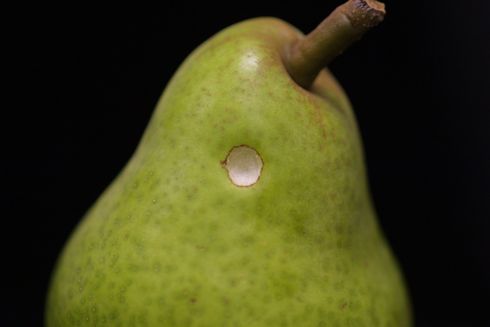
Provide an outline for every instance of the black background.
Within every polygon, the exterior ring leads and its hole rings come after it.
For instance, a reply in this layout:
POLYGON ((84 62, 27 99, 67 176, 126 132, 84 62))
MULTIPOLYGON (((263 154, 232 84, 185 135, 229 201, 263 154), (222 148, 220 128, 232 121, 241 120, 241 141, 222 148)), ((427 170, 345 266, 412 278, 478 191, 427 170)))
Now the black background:
MULTIPOLYGON (((304 31, 310 30, 341 1, 259 1, 249 0, 226 3, 204 1, 192 4, 187 1, 168 2, 165 8, 117 7, 106 10, 96 7, 22 7, 6 29, 11 43, 4 49, 15 56, 7 64, 15 72, 9 83, 16 92, 7 92, 15 101, 2 109, 2 206, 7 214, 2 217, 2 271, 7 277, 3 279, 1 326, 41 326, 46 288, 54 262, 69 234, 84 213, 123 166, 134 150, 164 87, 186 55, 212 34, 231 24, 247 18, 267 15, 280 17, 304 31)), ((330 67, 349 94, 357 114, 365 145, 371 187, 381 224, 403 268, 412 296, 417 326, 490 326, 488 307, 490 303, 490 30, 490 1, 399 1, 387 4, 388 15, 384 23, 335 61, 330 67)))

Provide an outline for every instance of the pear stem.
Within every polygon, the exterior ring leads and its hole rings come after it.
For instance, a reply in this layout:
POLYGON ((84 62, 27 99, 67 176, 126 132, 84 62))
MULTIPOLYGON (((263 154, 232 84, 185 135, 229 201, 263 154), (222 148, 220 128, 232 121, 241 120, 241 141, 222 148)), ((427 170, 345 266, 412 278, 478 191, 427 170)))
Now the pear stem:
POLYGON ((385 13, 385 5, 375 0, 350 0, 335 9, 326 19, 321 22, 319 26, 303 38, 293 43, 290 48, 285 59, 285 65, 292 78, 305 89, 309 89, 321 70, 335 58, 356 41, 366 32, 377 25, 384 19, 385 13))

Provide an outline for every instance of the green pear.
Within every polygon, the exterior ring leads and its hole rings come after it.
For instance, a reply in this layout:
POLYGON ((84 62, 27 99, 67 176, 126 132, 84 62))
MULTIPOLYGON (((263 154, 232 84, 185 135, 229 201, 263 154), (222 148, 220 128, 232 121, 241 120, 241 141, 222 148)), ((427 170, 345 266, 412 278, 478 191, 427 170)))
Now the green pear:
POLYGON ((187 58, 169 83, 159 102, 137 150, 124 169, 88 212, 67 243, 55 269, 47 300, 46 321, 47 327, 90 326, 236 326, 411 326, 410 305, 401 273, 377 223, 367 183, 361 141, 349 100, 332 75, 323 67, 366 31, 381 21, 384 14, 384 6, 373 0, 352 0, 338 8, 307 37, 293 27, 275 18, 252 19, 229 27, 205 42, 187 58))

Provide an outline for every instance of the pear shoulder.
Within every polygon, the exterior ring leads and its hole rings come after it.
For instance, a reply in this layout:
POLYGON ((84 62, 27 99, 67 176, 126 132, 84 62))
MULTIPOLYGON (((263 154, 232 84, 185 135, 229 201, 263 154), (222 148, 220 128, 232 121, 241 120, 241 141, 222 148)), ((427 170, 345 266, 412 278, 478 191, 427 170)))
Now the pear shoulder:
POLYGON ((279 66, 284 72, 283 77, 288 78, 291 83, 291 87, 297 88, 306 95, 310 97, 315 96, 320 97, 329 102, 340 110, 347 112, 351 112, 351 105, 346 93, 327 67, 321 70, 319 75, 309 90, 305 90, 294 82, 286 71, 284 62, 287 58, 292 45, 305 37, 303 33, 292 25, 276 17, 260 17, 249 19, 226 28, 215 35, 195 49, 183 63, 184 68, 188 62, 193 63, 203 53, 213 53, 217 48, 221 49, 224 44, 230 47, 242 45, 249 48, 249 54, 256 52, 256 57, 262 57, 263 65, 279 66), (268 51, 273 50, 272 56, 268 51), (259 50, 268 50, 263 53, 259 50), (267 61, 268 57, 272 60, 267 61))

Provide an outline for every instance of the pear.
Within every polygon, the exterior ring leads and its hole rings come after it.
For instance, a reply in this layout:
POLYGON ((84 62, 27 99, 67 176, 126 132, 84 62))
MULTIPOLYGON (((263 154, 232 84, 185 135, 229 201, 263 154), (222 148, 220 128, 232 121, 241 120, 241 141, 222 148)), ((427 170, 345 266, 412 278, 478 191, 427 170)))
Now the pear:
POLYGON ((87 213, 67 243, 55 269, 47 298, 46 323, 47 327, 90 326, 236 326, 411 326, 410 306, 402 275, 377 223, 367 183, 361 141, 349 100, 334 78, 324 66, 384 17, 384 5, 373 0, 352 0, 339 7, 307 37, 284 21, 273 18, 252 19, 229 27, 205 42, 186 59, 168 85, 159 102, 137 150, 121 173, 87 213))

